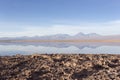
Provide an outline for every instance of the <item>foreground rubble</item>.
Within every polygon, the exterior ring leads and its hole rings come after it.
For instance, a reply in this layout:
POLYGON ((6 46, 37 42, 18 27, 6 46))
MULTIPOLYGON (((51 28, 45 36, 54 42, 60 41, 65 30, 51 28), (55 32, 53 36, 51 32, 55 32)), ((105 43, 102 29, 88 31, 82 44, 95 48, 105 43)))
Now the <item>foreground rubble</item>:
POLYGON ((0 80, 120 80, 120 55, 102 54, 34 54, 32 55, 24 55, 6 56, 1 56, 0 59, 0 80))

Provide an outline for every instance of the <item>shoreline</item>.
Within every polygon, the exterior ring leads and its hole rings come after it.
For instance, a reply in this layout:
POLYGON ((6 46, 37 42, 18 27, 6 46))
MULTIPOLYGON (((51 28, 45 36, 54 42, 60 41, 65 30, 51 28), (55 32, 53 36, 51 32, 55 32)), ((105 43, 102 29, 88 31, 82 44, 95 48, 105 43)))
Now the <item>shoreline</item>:
POLYGON ((68 43, 87 43, 85 42, 92 43, 120 43, 120 39, 74 39, 76 40, 72 39, 64 39, 66 40, 62 39, 64 40, 0 40, 1 43, 29 43, 33 42, 36 43, 49 42, 54 42, 65 43, 63 42, 68 43))
POLYGON ((97 80, 111 80, 115 79, 116 80, 120 80, 120 72, 119 74, 120 66, 120 55, 118 54, 38 54, 26 55, 22 55, 16 54, 18 55, 8 56, 0 56, 0 79, 5 80, 9 79, 10 80, 20 80, 18 79, 25 80, 76 80, 97 80))

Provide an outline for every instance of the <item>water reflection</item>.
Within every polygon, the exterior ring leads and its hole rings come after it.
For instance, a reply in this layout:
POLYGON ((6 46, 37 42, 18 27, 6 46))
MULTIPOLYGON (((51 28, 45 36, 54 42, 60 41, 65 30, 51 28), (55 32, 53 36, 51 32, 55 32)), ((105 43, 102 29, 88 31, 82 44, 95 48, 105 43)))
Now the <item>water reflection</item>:
POLYGON ((105 44, 101 43, 0 43, 0 55, 10 55, 21 54, 25 54, 40 53, 65 53, 69 54, 67 53, 73 53, 71 54, 75 53, 79 54, 80 53, 104 53, 115 54, 119 54, 120 52, 120 43, 103 43, 105 44))

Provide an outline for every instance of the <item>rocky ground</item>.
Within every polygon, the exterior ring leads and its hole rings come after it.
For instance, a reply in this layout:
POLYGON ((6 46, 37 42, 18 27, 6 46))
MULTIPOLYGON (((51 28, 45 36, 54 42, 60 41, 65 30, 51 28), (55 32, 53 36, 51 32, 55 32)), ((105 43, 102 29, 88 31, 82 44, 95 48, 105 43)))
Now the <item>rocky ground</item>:
POLYGON ((5 56, 1 56, 0 59, 0 80, 120 80, 120 55, 101 54, 97 55, 97 54, 60 54, 40 54, 34 54, 32 55, 25 55, 5 56))

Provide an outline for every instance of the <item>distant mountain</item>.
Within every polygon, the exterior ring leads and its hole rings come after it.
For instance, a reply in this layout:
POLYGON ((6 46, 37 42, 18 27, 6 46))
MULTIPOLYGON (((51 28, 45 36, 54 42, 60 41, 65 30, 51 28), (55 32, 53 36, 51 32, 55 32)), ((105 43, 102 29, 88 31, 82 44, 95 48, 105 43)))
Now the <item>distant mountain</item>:
POLYGON ((101 35, 95 33, 85 34, 80 32, 80 33, 77 34, 71 37, 74 39, 92 39, 96 37, 100 37, 101 35))
POLYGON ((83 33, 81 32, 75 35, 74 36, 80 37, 87 36, 83 33))
POLYGON ((104 36, 94 33, 85 34, 81 32, 75 35, 71 36, 67 34, 57 34, 53 35, 41 36, 36 36, 30 37, 26 36, 20 37, 6 37, 0 38, 0 42, 2 40, 77 40, 75 39, 80 40, 85 40, 88 39, 86 40, 94 39, 92 40, 101 39, 99 40, 103 39, 102 40, 107 39, 111 40, 109 39, 119 39, 120 41, 120 35, 105 36, 104 36))
POLYGON ((98 36, 102 36, 100 35, 95 33, 91 33, 86 35, 90 37, 92 36, 97 37, 98 36))
POLYGON ((39 37, 39 39, 46 40, 59 40, 66 39, 70 37, 70 35, 66 34, 54 34, 56 35, 44 36, 39 37))

